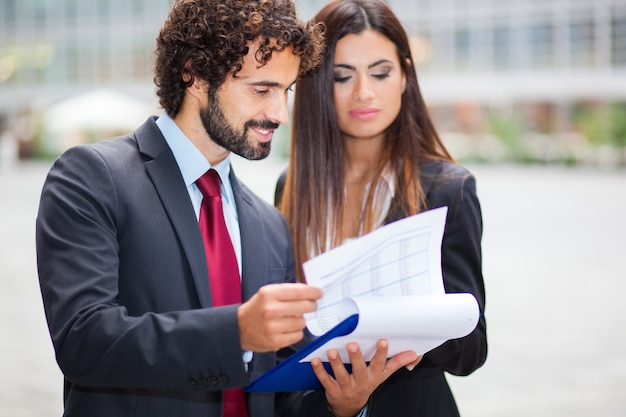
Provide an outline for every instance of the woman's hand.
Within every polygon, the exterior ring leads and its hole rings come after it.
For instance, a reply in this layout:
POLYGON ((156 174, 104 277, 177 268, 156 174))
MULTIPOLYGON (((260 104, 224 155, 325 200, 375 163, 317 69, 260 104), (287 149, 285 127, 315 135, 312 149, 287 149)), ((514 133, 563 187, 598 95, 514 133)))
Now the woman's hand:
POLYGON ((379 385, 400 368, 404 366, 411 369, 421 360, 422 356, 418 356, 413 352, 402 352, 387 360, 388 344, 387 339, 380 339, 377 344, 376 353, 368 365, 364 359, 357 343, 348 343, 347 348, 352 367, 352 373, 348 372, 341 359, 337 349, 330 349, 327 354, 334 377, 327 372, 320 359, 316 358, 310 361, 314 371, 326 392, 326 398, 331 412, 338 417, 353 417, 365 406, 371 394, 379 385))

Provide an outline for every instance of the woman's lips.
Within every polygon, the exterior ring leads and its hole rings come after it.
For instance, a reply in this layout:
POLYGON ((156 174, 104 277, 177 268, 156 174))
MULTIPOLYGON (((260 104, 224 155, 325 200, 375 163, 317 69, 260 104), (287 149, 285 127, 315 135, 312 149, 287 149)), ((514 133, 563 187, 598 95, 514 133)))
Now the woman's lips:
POLYGON ((349 111, 350 116, 357 119, 364 120, 370 119, 374 117, 379 113, 380 113, 380 110, 375 108, 360 108, 349 111))

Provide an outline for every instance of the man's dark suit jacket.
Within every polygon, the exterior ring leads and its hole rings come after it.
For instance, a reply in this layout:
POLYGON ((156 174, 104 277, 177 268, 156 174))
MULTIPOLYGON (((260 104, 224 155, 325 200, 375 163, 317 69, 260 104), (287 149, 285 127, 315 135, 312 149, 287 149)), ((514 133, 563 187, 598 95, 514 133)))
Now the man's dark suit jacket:
MULTIPOLYGON (((244 368, 238 331, 237 306, 211 308, 211 296, 202 238, 190 199, 175 159, 152 117, 133 134, 68 150, 54 163, 44 184, 36 226, 38 269, 46 316, 58 363, 65 376, 65 416, 82 417, 171 416, 221 416, 222 389, 244 385, 276 364, 275 353, 255 354, 247 373, 244 368)), ((250 192, 231 171, 231 179, 241 232, 243 300, 247 300, 263 285, 294 280, 294 261, 289 233, 283 218, 277 210, 250 192)), ((274 394, 255 393, 246 395, 251 417, 274 417, 274 394)))
MULTIPOLYGON (((370 398, 368 409, 368 417, 405 416, 454 417, 459 415, 455 401, 444 375, 444 371, 456 375, 468 375, 483 365, 487 355, 486 321, 484 316, 485 298, 481 260, 482 215, 476 192, 475 177, 463 167, 448 162, 430 161, 419 165, 420 179, 429 210, 448 205, 448 211, 442 245, 442 268, 445 291, 449 293, 469 292, 475 296, 480 306, 481 317, 475 330, 466 337, 449 341, 428 353, 412 372, 402 368, 380 385, 370 398)), ((303 416, 319 416, 324 397, 320 391, 306 395, 315 407, 316 412, 297 414, 303 416)), ((399 207, 388 213, 386 224, 405 217, 406 213, 399 207)), ((284 186, 285 172, 277 183, 276 202, 280 201, 284 186)), ((300 404, 292 403, 293 409, 297 409, 300 404)), ((290 407, 287 400, 281 407, 290 407)))

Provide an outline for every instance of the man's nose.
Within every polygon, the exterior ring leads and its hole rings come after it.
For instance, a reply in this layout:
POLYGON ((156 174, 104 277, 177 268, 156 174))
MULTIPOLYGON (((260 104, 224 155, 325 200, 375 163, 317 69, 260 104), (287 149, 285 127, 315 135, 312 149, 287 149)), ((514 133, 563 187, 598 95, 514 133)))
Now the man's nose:
POLYGON ((268 119, 280 124, 286 124, 288 121, 289 114, 288 107, 288 98, 287 94, 282 95, 280 94, 272 101, 272 105, 268 112, 267 116, 268 119))

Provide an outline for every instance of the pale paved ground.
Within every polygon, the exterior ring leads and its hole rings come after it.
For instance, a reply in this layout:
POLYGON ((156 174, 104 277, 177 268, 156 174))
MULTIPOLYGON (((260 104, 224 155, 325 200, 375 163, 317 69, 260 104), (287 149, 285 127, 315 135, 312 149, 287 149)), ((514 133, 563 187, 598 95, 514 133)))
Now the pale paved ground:
MULTIPOLYGON (((626 173, 550 167, 471 166, 477 176, 485 223, 484 249, 484 269, 488 299, 487 313, 490 350, 486 365, 468 378, 449 378, 463 415, 467 417, 521 417, 538 416, 561 417, 609 417, 626 416, 626 268, 626 173)), ((28 164, 0 170, 0 375, 0 417, 29 417, 62 416, 62 377, 56 366, 44 319, 36 276, 34 249, 34 223, 39 193, 47 168, 47 164, 28 164)), ((274 182, 284 162, 270 161, 252 163, 236 161, 237 172, 265 198, 271 199, 274 182)))

